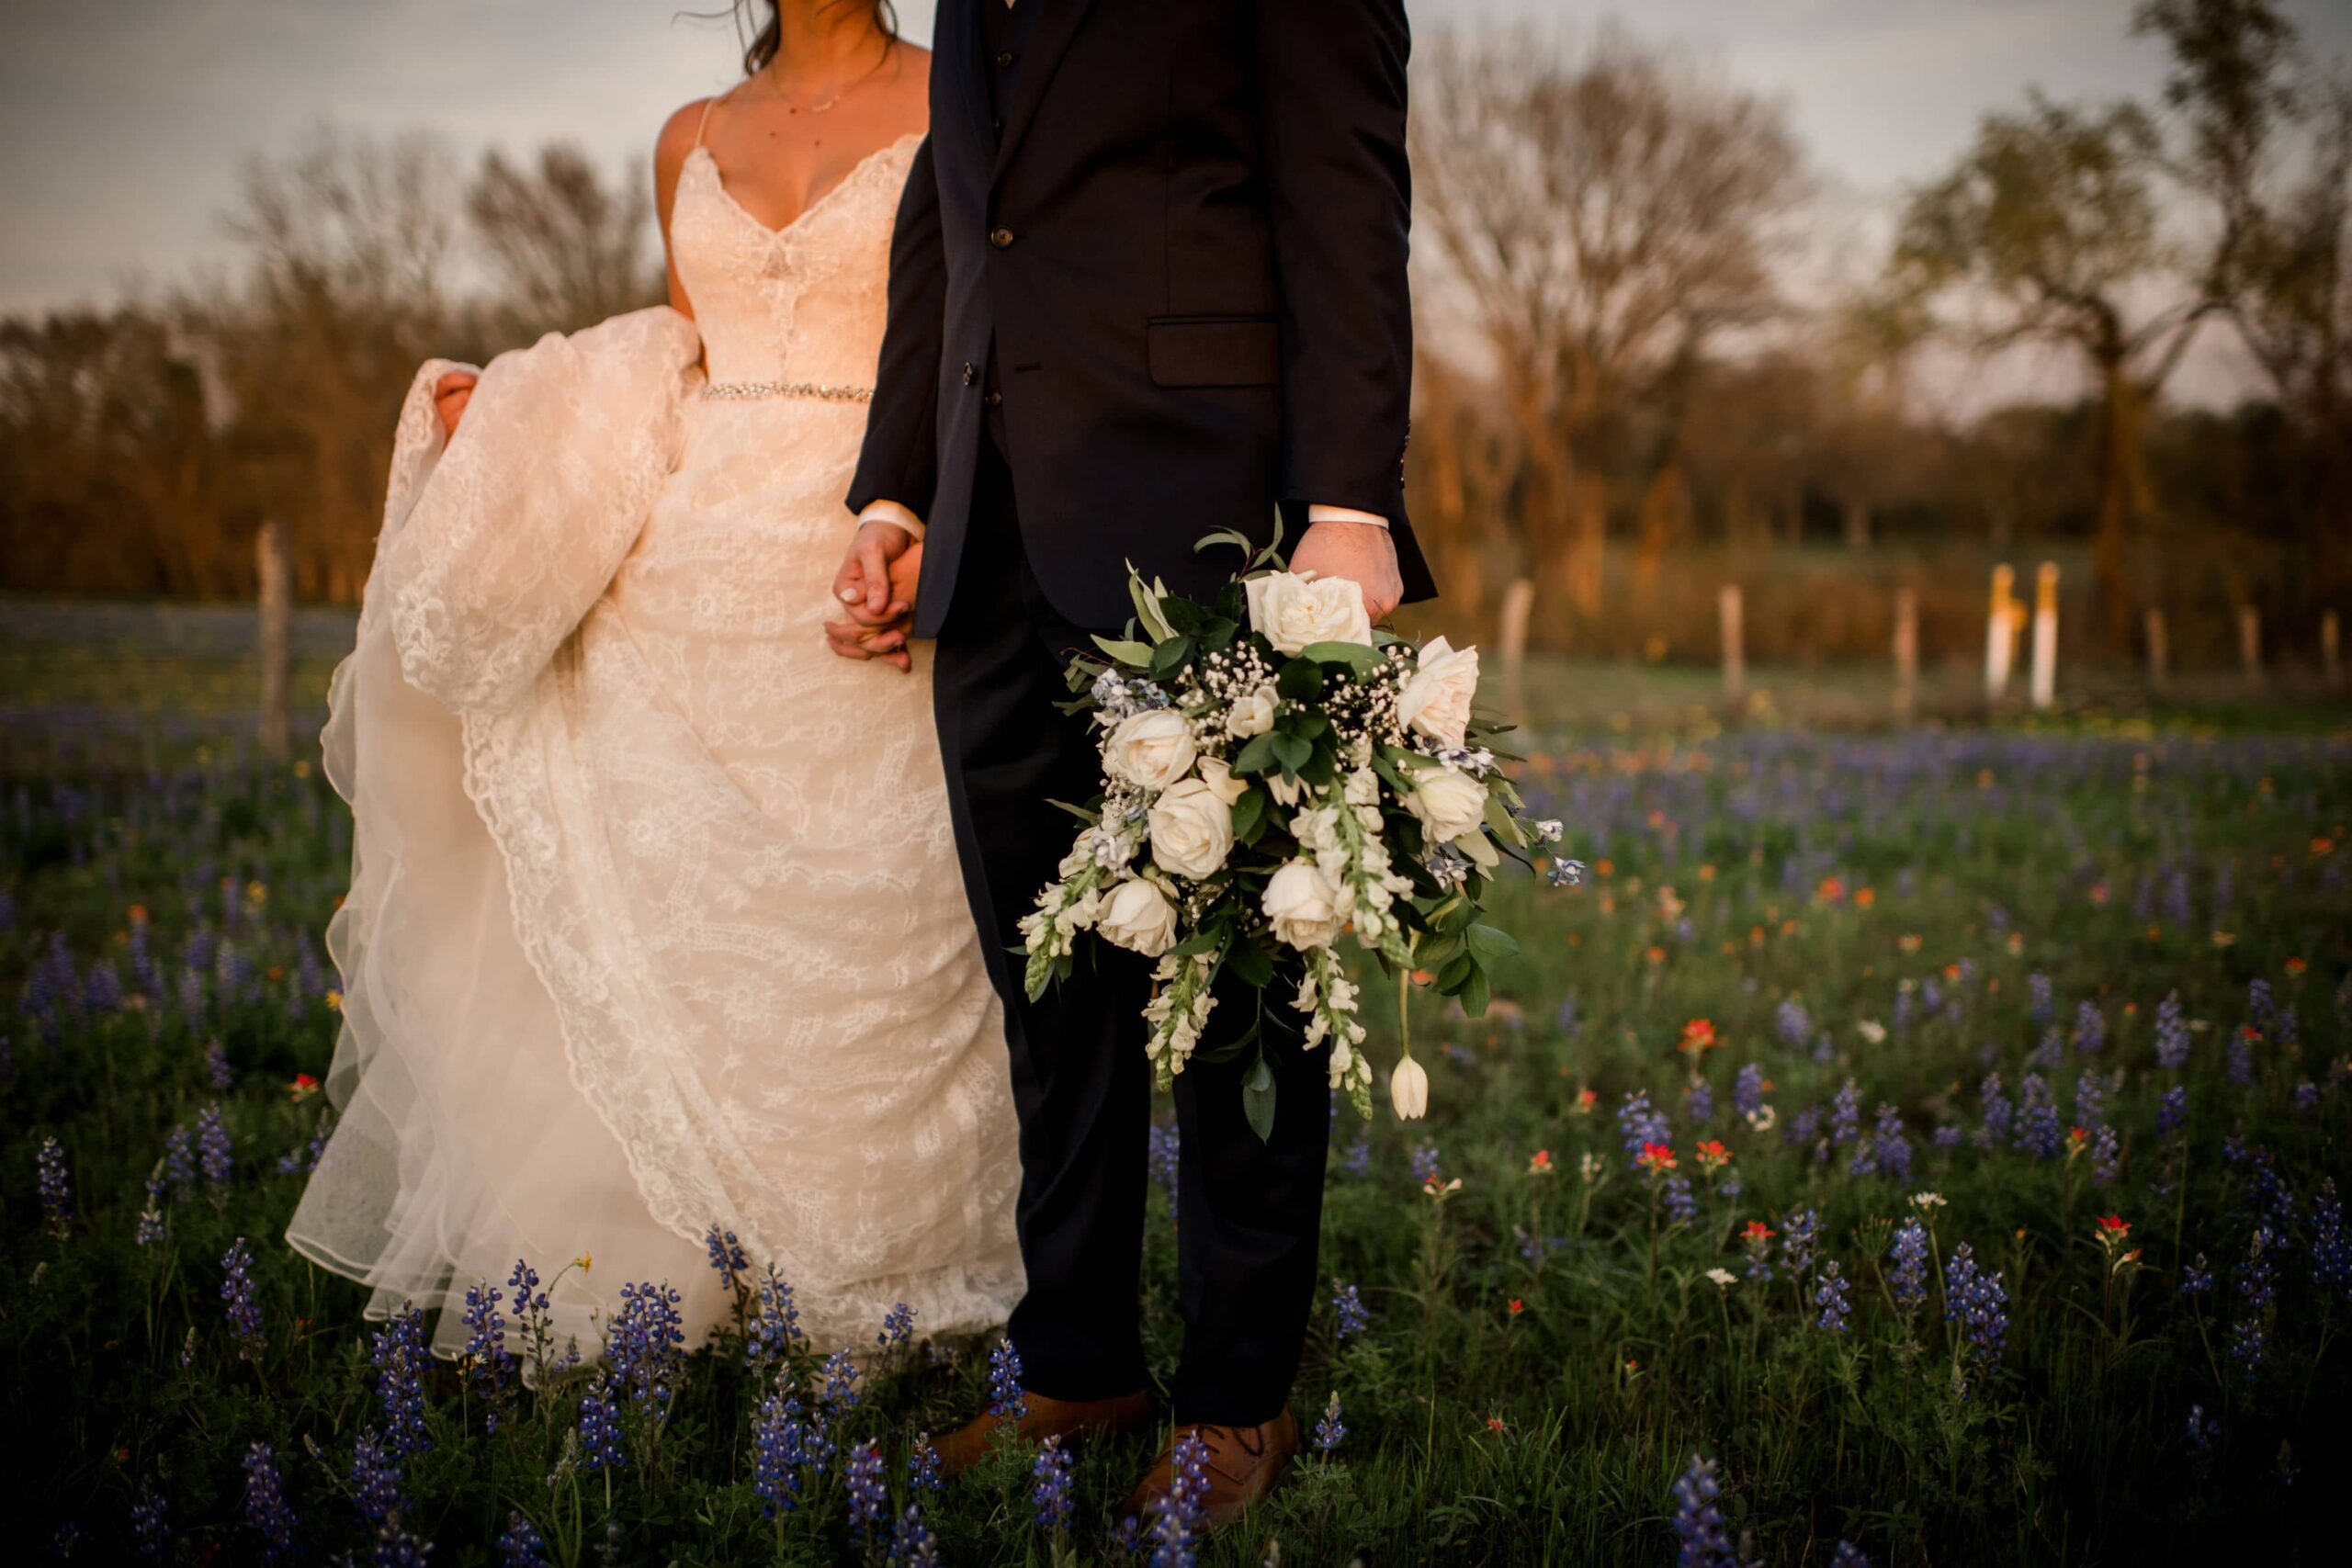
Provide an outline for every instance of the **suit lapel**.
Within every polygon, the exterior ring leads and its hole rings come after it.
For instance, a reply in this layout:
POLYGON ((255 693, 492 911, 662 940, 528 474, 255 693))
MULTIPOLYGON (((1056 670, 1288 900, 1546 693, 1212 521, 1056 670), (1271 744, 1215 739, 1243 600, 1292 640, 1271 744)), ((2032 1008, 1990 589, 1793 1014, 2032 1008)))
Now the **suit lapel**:
MULTIPOLYGON (((1034 116, 1050 78, 1091 5, 1092 0, 1018 0, 1022 4, 1033 4, 1040 7, 1034 22, 1005 129, 997 150, 990 182, 1001 176, 1034 116)), ((1001 4, 1003 0, 976 0, 979 4, 1001 4)))

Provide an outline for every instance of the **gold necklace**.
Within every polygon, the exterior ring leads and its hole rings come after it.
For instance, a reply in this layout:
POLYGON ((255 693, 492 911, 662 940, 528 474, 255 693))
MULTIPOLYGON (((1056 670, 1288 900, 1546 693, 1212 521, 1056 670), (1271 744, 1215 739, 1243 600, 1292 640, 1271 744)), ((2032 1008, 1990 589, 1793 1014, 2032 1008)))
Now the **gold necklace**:
MULTIPOLYGON (((875 74, 889 59, 889 50, 887 44, 880 61, 853 80, 838 87, 831 96, 821 102, 808 105, 806 111, 813 115, 826 113, 832 109, 849 91, 875 74)), ((790 103, 786 93, 771 86, 769 96, 786 104, 787 115, 796 115, 802 112, 801 106, 790 103)), ((772 67, 762 69, 761 76, 769 76, 772 67)))

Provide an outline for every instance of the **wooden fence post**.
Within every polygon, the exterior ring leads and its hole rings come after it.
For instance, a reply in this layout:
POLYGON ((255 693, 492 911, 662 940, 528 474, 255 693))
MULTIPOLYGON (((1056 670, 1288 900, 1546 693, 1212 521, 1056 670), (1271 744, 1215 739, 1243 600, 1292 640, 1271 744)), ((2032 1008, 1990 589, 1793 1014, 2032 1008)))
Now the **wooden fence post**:
POLYGON ((1895 672, 1895 705, 1898 712, 1908 716, 1915 703, 1918 646, 1917 608, 1916 591, 1908 585, 1897 590, 1893 649, 1895 672))
POLYGON ((2058 632, 2058 598, 2059 569, 2056 563, 2045 561, 2038 568, 2036 598, 2032 624, 2030 699, 2035 710, 2047 710, 2054 704, 2054 682, 2058 632))
POLYGON ((2249 604, 2238 606, 2237 622, 2239 647, 2243 671, 2249 682, 2259 682, 2262 678, 2262 663, 2259 609, 2249 604))
POLYGON ((1741 590, 1736 584, 1724 584, 1719 592, 1719 614, 1724 692, 1726 698, 1736 702, 1744 694, 1745 682, 1742 640, 1743 618, 1741 590))
POLYGON ((2340 645, 2340 624, 2337 611, 2332 608, 2324 612, 2321 624, 2322 672, 2324 683, 2331 689, 2339 687, 2343 682, 2340 645))
POLYGON ((1984 676, 1986 702, 1997 703, 2005 696, 2010 675, 2013 644, 2013 598, 2014 569, 2006 562, 1994 568, 1986 627, 1984 676))
POLYGON ((2148 683, 2153 690, 2162 690, 2168 682, 2168 645, 2165 619, 2162 609, 2151 607, 2144 614, 2148 683))
POLYGON ((1535 591, 1532 580, 1520 577, 1508 586, 1500 611, 1500 637, 1504 676, 1506 709, 1522 723, 1526 720, 1522 673, 1535 591))
POLYGON ((259 612, 258 653, 260 667, 259 740, 265 753, 274 761, 286 758, 289 742, 291 574, 286 527, 276 518, 262 523, 257 535, 257 572, 259 612))

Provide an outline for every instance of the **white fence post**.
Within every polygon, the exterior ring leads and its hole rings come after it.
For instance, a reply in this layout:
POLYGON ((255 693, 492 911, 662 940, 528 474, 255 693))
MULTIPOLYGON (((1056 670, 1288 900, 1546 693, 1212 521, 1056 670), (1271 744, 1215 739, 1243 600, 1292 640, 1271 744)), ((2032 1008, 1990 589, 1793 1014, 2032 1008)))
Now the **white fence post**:
POLYGON ((291 576, 285 526, 278 519, 268 519, 260 525, 256 540, 259 613, 258 653, 261 677, 259 738, 264 753, 275 761, 287 757, 289 740, 291 576))
POLYGON ((2059 569, 2055 562, 2044 562, 2038 568, 2036 598, 2032 624, 2030 700, 2035 710, 2048 710, 2053 704, 2058 631, 2058 596, 2059 569))
POLYGON ((1719 592, 1719 615, 1724 694, 1727 698, 1736 701, 1743 695, 1745 682, 1742 641, 1743 614, 1741 590, 1736 584, 1724 584, 1719 592))
POLYGON ((2005 696, 2010 675, 2013 644, 2013 568, 2006 562, 1994 568, 1987 619, 1984 673, 1985 694, 1988 703, 1997 703, 2005 696))

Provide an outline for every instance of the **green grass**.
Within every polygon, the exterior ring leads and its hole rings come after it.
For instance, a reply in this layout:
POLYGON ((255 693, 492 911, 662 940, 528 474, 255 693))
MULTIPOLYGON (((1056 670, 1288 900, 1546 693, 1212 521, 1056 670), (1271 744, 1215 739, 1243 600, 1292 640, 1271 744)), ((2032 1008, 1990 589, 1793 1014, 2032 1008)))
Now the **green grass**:
MULTIPOLYGON (((1773 707, 1726 716, 1695 676, 1545 665, 1529 683, 1546 722, 1522 784, 1597 871, 1582 892, 1506 889, 1498 914, 1526 943, 1483 1021, 1417 999, 1413 1036, 1434 1077, 1430 1122, 1338 1126, 1324 1234, 1324 1288, 1294 1403, 1306 1422, 1339 1394, 1349 1435, 1204 1560, 1297 1563, 1673 1562, 1673 1482, 1697 1453, 1719 1465, 1726 1528, 1764 1562, 1824 1563, 1845 1539, 1880 1563, 2319 1559, 2332 1537, 2352 1294, 2325 1275, 2325 1211, 2352 1130, 2345 1004, 2351 747, 2331 709, 2100 705, 2039 727, 1880 730, 1866 681, 1758 672, 1773 707), (1907 1315, 1892 1301, 1886 1247, 1925 1189, 1941 1258, 1964 1241, 2006 1289, 2010 1328, 1996 1361, 1957 1356, 1938 1286, 1907 1315), (2040 1161, 2005 1138, 1978 1149, 1980 1079, 1997 1070, 2012 1101, 2053 1027, 2049 1087, 2070 1122, 2081 1075, 2100 1074, 2120 1173, 2100 1187, 2091 1154, 2040 1161), (1708 1269, 1745 1269, 1739 1229, 1811 1209, 1852 1293, 1848 1333, 1816 1326, 1818 1275, 1717 1287, 1708 1269), (1852 1078, 1865 1139, 1882 1102, 1895 1108, 1913 1154, 1909 1178, 1849 1172, 1857 1148, 1792 1134, 1852 1078), (1612 1113, 1634 1089, 1667 1111, 1697 1214, 1680 1224, 1622 1150, 1612 1113), (2298 1019, 2252 1045, 2250 1085, 2233 1082, 2229 1047, 2259 978, 2298 1019), (1684 1120, 1684 1024, 1704 1017, 1725 1043, 1699 1062, 1717 1109, 1703 1131, 1684 1120), (2155 1014, 2169 994, 2199 1025, 2178 1074, 2158 1065, 2155 1014), (2277 1299, 2256 1308, 2239 1294, 2256 1227, 2270 1227, 2277 1299), (1769 1128, 1732 1113, 1734 1074, 1753 1060, 1770 1080, 1769 1128), (1743 1190, 1714 1195, 1694 1158, 1702 1136, 1726 1144, 1743 1190), (2117 1274, 2091 1234, 2105 1213, 2129 1221, 2138 1260, 2117 1274), (1330 1292, 1358 1286, 1371 1327, 1340 1339, 1330 1292), (2188 1094, 2185 1129, 2160 1134, 2158 1103, 2177 1081, 2188 1094), (1411 1167, 1424 1139, 1451 1195, 1428 1197, 1411 1167), (2107 1033, 2095 1056, 2072 1043, 2086 1004, 2107 1033), (2230 1350, 2250 1323, 2267 1348, 2251 1371, 2230 1350), (2210 1450, 2189 1440, 2192 1404, 2221 1425, 2210 1450), (2047 976, 2055 1017, 2034 1017, 2032 976, 2047 976), (2212 1292, 2178 1290, 2201 1253, 2212 1292)), ((87 1561, 127 1558, 135 1501, 165 1500, 175 1561, 254 1561, 238 1461, 255 1439, 275 1447, 310 1561, 372 1550, 346 1489, 354 1442, 378 1421, 361 1292, 300 1261, 277 1241, 301 1182, 273 1168, 316 1132, 322 1102, 288 1096, 295 1074, 322 1075, 334 1036, 317 937, 345 878, 348 826, 314 770, 256 762, 235 729, 251 675, 217 639, 160 662, 145 635, 109 625, 79 653, 72 625, 0 642, 12 676, 0 837, 6 1130, 0 1133, 0 1412, 23 1435, 11 1486, 17 1537, 38 1551, 72 1525, 87 1561), (164 1203, 165 1240, 136 1241, 145 1183, 167 1136, 218 1099, 236 1155, 230 1181, 164 1203), (221 1254, 241 1235, 254 1250, 265 1338, 241 1357, 221 1316, 221 1254), (35 1190, 35 1147, 55 1136, 75 1194, 64 1235, 48 1234, 35 1190), (135 997, 132 906, 143 908, 158 994, 90 1006, 91 973, 108 967, 135 997), (182 956, 199 928, 234 944, 187 983, 182 956), (218 1041, 235 1085, 209 1088, 203 1047, 218 1041)), ((495 1437, 446 1368, 432 1381, 432 1450, 408 1464, 406 1528, 443 1563, 480 1562, 519 1507, 564 1562, 855 1562, 836 1462, 779 1529, 752 1493, 751 1383, 729 1353, 695 1361, 652 1461, 607 1478, 563 1464, 579 1385, 526 1395, 495 1437)), ((1058 1545, 1029 1529, 1025 1455, 1011 1451, 923 1505, 947 1562, 1120 1562, 1109 1517, 1150 1455, 1140 1438, 1083 1457, 1077 1531, 1058 1545)), ((986 1347, 877 1373, 838 1439, 885 1442, 899 1506, 908 1442, 978 1408, 986 1347)), ((1171 1227, 1157 1191, 1141 1312, 1163 1378, 1178 1348, 1171 1227)), ((1394 1055, 1394 1007, 1372 986, 1376 1060, 1394 1055)))

